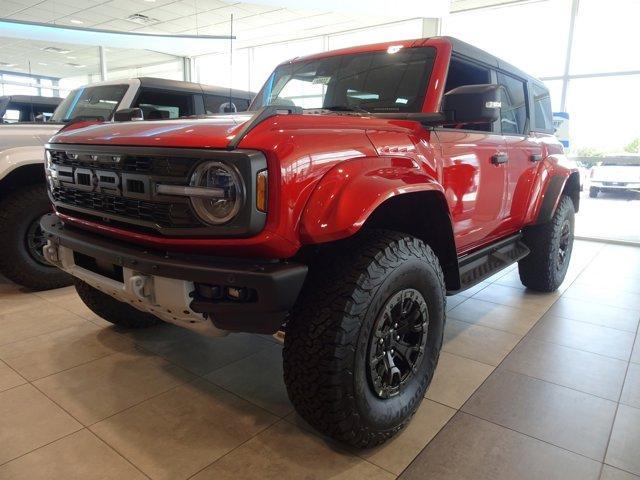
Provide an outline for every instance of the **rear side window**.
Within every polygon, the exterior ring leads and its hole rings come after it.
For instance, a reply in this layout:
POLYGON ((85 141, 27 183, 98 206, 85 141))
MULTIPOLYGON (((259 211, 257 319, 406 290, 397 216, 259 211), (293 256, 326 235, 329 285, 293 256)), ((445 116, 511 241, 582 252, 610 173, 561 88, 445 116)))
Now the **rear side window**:
POLYGON ((498 72, 498 83, 504 87, 503 94, 501 112, 501 128, 503 134, 511 134, 520 135, 524 133, 527 118, 526 97, 525 83, 514 77, 498 72))
POLYGON ((134 106, 143 109, 144 118, 149 120, 160 119, 173 119, 194 114, 194 106, 193 96, 189 94, 142 89, 134 106))
POLYGON ((534 130, 549 133, 554 133, 552 110, 551 106, 550 95, 547 89, 546 89, 541 86, 533 84, 533 88, 535 119, 534 130))
MULTIPOLYGON (((220 95, 205 95, 205 110, 207 114, 212 114, 223 113, 229 110, 229 97, 220 95)), ((238 112, 247 110, 249 106, 249 100, 235 97, 231 97, 232 105, 232 110, 238 112)))

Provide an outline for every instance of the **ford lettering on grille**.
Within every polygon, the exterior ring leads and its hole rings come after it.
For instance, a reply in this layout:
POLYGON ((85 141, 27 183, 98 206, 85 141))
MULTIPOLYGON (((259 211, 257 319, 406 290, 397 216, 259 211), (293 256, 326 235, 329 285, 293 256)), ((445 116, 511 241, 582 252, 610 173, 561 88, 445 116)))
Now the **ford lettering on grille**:
POLYGON ((82 167, 74 167, 59 165, 55 167, 57 180, 62 184, 83 191, 95 191, 118 195, 130 198, 143 199, 151 199, 151 191, 149 178, 144 175, 125 173, 82 167))

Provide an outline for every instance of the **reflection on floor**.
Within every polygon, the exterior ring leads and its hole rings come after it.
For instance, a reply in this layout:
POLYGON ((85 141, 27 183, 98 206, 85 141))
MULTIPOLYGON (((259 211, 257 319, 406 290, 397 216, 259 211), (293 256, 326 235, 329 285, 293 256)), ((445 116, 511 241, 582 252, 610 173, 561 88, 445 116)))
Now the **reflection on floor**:
POLYGON ((281 346, 269 337, 239 334, 212 341, 168 325, 134 333, 117 330, 85 308, 72 289, 29 294, 8 283, 0 284, 0 478, 206 479, 249 478, 440 479, 640 479, 640 340, 637 333, 640 316, 640 249, 577 241, 569 276, 558 293, 543 295, 526 291, 520 284, 513 268, 450 300, 445 343, 436 377, 410 426, 396 438, 379 449, 353 452, 315 434, 292 410, 281 377, 281 346))

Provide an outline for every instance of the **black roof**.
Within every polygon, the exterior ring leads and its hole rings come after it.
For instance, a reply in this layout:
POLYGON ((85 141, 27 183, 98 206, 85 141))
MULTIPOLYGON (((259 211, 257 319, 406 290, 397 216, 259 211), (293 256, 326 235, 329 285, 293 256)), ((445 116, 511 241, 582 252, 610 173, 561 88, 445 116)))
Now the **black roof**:
MULTIPOLYGON (((207 94, 219 95, 224 96, 229 96, 230 90, 226 88, 190 82, 165 79, 153 77, 138 77, 142 87, 164 89, 169 90, 189 92, 201 92, 207 94)), ((252 99, 254 95, 252 92, 239 90, 235 89, 231 89, 231 95, 235 98, 243 98, 248 100, 252 99)))
POLYGON ((453 51, 458 54, 469 58, 478 60, 486 64, 507 72, 536 84, 546 89, 546 87, 543 82, 501 59, 483 50, 456 38, 447 36, 446 39, 451 43, 453 51))
POLYGON ((27 104, 31 103, 35 104, 57 106, 63 99, 59 97, 31 96, 27 95, 11 95, 7 96, 0 96, 0 104, 5 105, 11 103, 22 103, 27 104))

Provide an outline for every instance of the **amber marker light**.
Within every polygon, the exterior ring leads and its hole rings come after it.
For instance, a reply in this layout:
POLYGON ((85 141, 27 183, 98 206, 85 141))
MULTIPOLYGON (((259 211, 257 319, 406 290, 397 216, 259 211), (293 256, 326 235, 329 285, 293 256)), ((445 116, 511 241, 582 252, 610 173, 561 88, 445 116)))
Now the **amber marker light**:
POLYGON ((267 170, 263 170, 257 173, 256 188, 256 206, 259 211, 266 212, 267 210, 268 193, 267 192, 268 177, 267 170))

